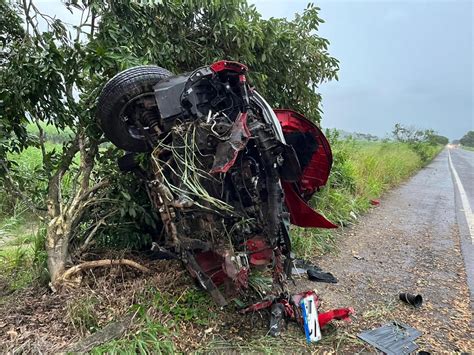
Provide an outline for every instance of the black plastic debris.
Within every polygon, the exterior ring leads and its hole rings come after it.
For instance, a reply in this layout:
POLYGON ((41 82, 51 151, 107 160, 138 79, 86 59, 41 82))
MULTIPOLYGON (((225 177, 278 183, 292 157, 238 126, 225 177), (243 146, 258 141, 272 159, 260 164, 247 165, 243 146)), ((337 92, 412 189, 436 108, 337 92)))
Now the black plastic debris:
POLYGON ((298 276, 302 276, 305 274, 307 274, 309 280, 317 282, 337 283, 338 282, 337 278, 330 273, 329 272, 325 272, 320 268, 303 259, 293 259, 292 275, 298 276))
POLYGON ((291 270, 291 274, 293 275, 300 276, 304 275, 307 271, 307 269, 294 267, 291 270))
POLYGON ((376 329, 365 331, 359 334, 358 337, 385 353, 389 355, 404 354, 409 354, 415 351, 419 346, 413 341, 423 334, 414 328, 408 326, 404 324, 396 322, 392 322, 376 329))
POLYGON ((331 273, 327 272, 318 271, 318 270, 313 268, 309 268, 307 271, 308 279, 312 281, 319 282, 333 283, 337 283, 338 281, 331 273))
POLYGON ((154 260, 171 260, 178 259, 178 255, 175 254, 158 245, 156 242, 152 242, 152 246, 150 250, 151 253, 150 258, 154 260))
POLYGON ((293 260, 292 261, 292 267, 291 271, 292 275, 298 276, 302 276, 306 274, 308 269, 311 268, 315 269, 319 271, 323 271, 320 268, 303 259, 295 259, 293 260))
POLYGON ((271 312, 270 322, 269 333, 271 336, 276 337, 280 335, 283 329, 285 321, 285 309, 283 304, 281 303, 276 303, 272 305, 271 312))
POLYGON ((417 308, 421 307, 423 300, 421 295, 416 295, 408 293, 400 293, 399 295, 399 299, 406 303, 411 305, 417 308))

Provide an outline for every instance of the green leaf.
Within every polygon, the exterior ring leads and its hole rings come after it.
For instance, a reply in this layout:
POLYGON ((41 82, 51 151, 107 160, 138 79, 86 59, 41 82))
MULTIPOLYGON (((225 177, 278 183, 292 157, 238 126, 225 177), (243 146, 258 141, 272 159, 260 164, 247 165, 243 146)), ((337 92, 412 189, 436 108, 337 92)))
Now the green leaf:
POLYGON ((129 193, 125 191, 121 191, 122 196, 128 201, 131 201, 131 197, 129 193))

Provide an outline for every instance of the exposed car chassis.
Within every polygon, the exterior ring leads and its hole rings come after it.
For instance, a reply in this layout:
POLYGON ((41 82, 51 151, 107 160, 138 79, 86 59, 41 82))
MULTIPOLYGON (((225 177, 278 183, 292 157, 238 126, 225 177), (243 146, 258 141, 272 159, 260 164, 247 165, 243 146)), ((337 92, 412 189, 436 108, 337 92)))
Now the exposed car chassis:
POLYGON ((291 110, 273 110, 265 100, 247 81, 247 66, 236 62, 220 61, 185 74, 174 75, 159 67, 140 67, 129 69, 112 78, 104 88, 99 99, 98 118, 106 137, 117 146, 131 152, 118 161, 123 171, 133 171, 145 181, 150 199, 161 218, 163 233, 155 245, 159 251, 182 261, 191 274, 219 305, 224 306, 227 302, 225 295, 247 289, 250 270, 254 268, 272 268, 275 292, 285 292, 285 280, 291 277, 292 256, 289 230, 290 224, 305 227, 333 228, 337 227, 312 209, 307 203, 314 193, 327 182, 332 163, 332 156, 329 144, 319 128, 300 114, 291 110), (152 165, 146 170, 136 162, 135 152, 149 152, 152 165))

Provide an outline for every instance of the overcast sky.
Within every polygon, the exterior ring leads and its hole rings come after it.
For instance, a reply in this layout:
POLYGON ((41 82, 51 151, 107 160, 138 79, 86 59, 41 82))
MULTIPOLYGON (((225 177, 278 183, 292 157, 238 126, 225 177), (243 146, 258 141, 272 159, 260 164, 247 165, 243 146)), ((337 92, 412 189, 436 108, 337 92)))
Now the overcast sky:
MULTIPOLYGON (((452 139, 460 138, 467 130, 474 130, 473 95, 473 26, 474 8, 472 0, 421 1, 417 0, 399 1, 377 0, 368 1, 356 0, 321 0, 314 3, 322 9, 320 15, 325 21, 318 34, 330 41, 330 53, 340 60, 339 81, 323 84, 320 88, 323 98, 323 127, 339 128, 347 131, 370 133, 383 137, 397 122, 422 128, 431 128, 452 139)), ((293 17, 295 12, 302 12, 309 0, 250 0, 265 17, 293 17)), ((61 17, 69 17, 59 0, 39 0, 40 6, 45 11, 55 13, 61 17)))
MULTIPOLYGON (((473 20, 474 14, 473 1, 363 1, 359 0, 345 1, 314 1, 321 9, 320 15, 325 21, 318 34, 330 41, 330 53, 340 60, 339 81, 321 85, 320 90, 323 96, 323 126, 340 128, 349 131, 365 132, 383 136, 398 122, 422 128, 431 128, 452 139, 460 138, 467 130, 474 130, 473 97, 473 20)), ((265 17, 289 17, 305 8, 308 1, 289 0, 285 1, 254 0, 255 5, 265 17)))

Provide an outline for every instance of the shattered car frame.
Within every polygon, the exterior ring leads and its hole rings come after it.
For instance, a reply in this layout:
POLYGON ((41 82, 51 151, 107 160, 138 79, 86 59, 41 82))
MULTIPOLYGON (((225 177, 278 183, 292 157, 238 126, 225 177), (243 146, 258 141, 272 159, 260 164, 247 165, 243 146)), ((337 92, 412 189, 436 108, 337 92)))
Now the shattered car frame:
POLYGON ((302 115, 291 110, 273 110, 266 101, 247 81, 247 66, 236 62, 220 61, 188 73, 174 75, 162 68, 150 66, 132 68, 118 74, 107 83, 99 98, 98 119, 106 137, 118 147, 128 151, 118 162, 122 171, 134 171, 146 184, 148 194, 161 219, 164 231, 155 247, 170 256, 181 260, 192 275, 220 306, 228 303, 219 286, 234 292, 247 288, 250 269, 272 268, 274 286, 284 291, 286 279, 290 277, 292 256, 289 224, 305 227, 333 228, 337 227, 309 206, 308 201, 317 190, 327 182, 332 163, 332 156, 329 144, 320 129, 302 115), (137 163, 135 157, 137 152, 149 152, 151 160, 151 169, 145 170, 137 163))

